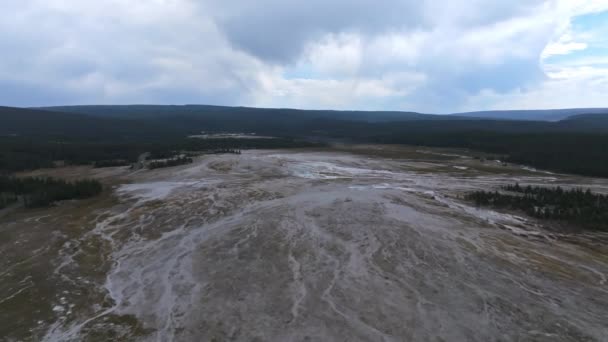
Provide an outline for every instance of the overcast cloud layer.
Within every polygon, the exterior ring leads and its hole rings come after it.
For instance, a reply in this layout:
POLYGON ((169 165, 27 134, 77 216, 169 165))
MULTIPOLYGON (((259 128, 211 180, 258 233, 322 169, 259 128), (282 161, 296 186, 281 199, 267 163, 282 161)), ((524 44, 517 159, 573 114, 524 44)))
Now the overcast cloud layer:
POLYGON ((608 107, 608 0, 464 0, 442 1, 398 0, 316 0, 300 1, 278 0, 100 0, 2 0, 0 4, 0 104, 20 106, 145 103, 164 104, 196 103, 274 107, 393 110, 410 110, 445 113, 471 110, 588 107, 608 107))

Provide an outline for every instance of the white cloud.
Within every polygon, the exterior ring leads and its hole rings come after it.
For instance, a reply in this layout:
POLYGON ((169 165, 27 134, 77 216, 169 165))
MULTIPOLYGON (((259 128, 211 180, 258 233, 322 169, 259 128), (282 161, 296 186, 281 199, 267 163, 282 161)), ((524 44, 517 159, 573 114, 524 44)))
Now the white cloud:
POLYGON ((482 91, 478 94, 468 99, 466 105, 462 107, 462 111, 476 110, 482 108, 493 110, 516 109, 536 109, 540 108, 549 109, 572 108, 581 108, 606 107, 606 95, 608 92, 608 74, 603 77, 573 77, 561 79, 555 79, 549 80, 536 87, 530 88, 523 88, 517 89, 508 93, 497 93, 488 89, 482 91))
POLYGON ((284 79, 278 71, 275 75, 261 74, 260 84, 263 85, 255 92, 252 105, 263 107, 294 107, 308 109, 324 109, 328 108, 341 109, 374 109, 369 104, 378 99, 383 99, 408 96, 412 90, 426 81, 426 76, 418 73, 398 73, 387 75, 378 79, 345 78, 340 80, 332 79, 306 79, 302 78, 284 79))
MULTIPOLYGON (((575 91, 574 85, 593 95, 605 85, 595 82, 605 73, 594 64, 584 64, 583 60, 557 65, 546 62, 553 56, 565 55, 588 48, 597 39, 588 33, 573 32, 570 23, 574 16, 608 9, 608 0, 534 0, 506 1, 458 0, 449 2, 392 0, 379 3, 361 0, 290 2, 278 0, 243 1, 233 0, 101 0, 97 1, 55 0, 7 1, 0 2, 0 12, 5 14, 0 26, 0 100, 8 105, 40 105, 52 103, 204 103, 314 108, 432 110, 447 112, 476 105, 478 109, 508 106, 508 99, 521 106, 548 107, 549 91, 562 94, 561 88, 575 91), (556 80, 542 80, 528 70, 544 71, 556 80)), ((586 105, 587 97, 578 97, 578 106, 586 105)), ((575 98, 565 97, 562 102, 574 105, 575 98)))
POLYGON ((575 39, 572 34, 569 29, 569 31, 561 36, 555 41, 549 43, 545 48, 541 56, 542 59, 550 58, 551 56, 560 55, 567 55, 575 51, 584 50, 589 46, 586 42, 580 42, 575 39))
POLYGON ((317 41, 309 43, 305 50, 300 62, 313 68, 316 73, 325 77, 339 77, 356 75, 362 66, 362 44, 361 37, 357 35, 344 33, 338 35, 330 34, 317 41))
MULTIPOLYGON (((0 78, 4 81, 20 82, 26 84, 40 84, 46 87, 61 87, 75 93, 74 103, 81 102, 83 94, 97 103, 132 102, 164 102, 172 100, 158 97, 159 93, 181 90, 188 94, 191 101, 198 102, 196 97, 205 95, 220 96, 226 91, 231 101, 239 101, 242 95, 243 82, 248 82, 251 74, 265 66, 259 60, 231 47, 211 19, 203 14, 195 3, 189 0, 123 1, 105 1, 87 2, 64 0, 48 0, 12 5, 12 10, 22 15, 17 22, 5 21, 0 24, 0 31, 19 32, 16 37, 0 37, 0 48, 16 39, 18 46, 14 49, 2 49, 12 52, 12 56, 2 55, 0 66, 0 78), (45 42, 38 47, 37 41, 45 42)), ((6 11, 4 3, 0 9, 6 11)), ((176 98, 175 102, 183 102, 176 98)))

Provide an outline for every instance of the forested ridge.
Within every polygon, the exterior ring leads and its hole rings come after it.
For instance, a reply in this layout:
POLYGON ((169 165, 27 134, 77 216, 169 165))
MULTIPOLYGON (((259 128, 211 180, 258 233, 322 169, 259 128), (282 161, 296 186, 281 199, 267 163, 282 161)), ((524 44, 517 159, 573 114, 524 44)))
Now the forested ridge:
POLYGON ((62 113, 0 107, 0 172, 7 172, 53 166, 57 160, 70 164, 93 164, 99 166, 124 165, 132 163, 144 152, 170 157, 181 151, 211 151, 220 149, 281 148, 319 146, 306 141, 327 142, 401 144, 425 146, 466 148, 498 155, 503 160, 549 170, 591 176, 608 177, 608 114, 582 114, 557 122, 498 120, 392 112, 344 112, 219 107, 211 106, 89 106, 85 107, 64 107, 72 113, 62 113), (213 133, 227 132, 240 133, 244 132, 277 137, 277 139, 193 139, 186 136, 198 134, 202 131, 213 133), (373 119, 373 113, 379 115, 377 120, 373 119))
POLYGON ((557 121, 578 115, 608 113, 608 108, 582 108, 547 110, 511 110, 489 111, 457 113, 450 115, 438 115, 399 111, 308 110, 303 110, 284 108, 262 108, 201 105, 91 105, 87 106, 73 106, 43 107, 39 109, 59 112, 85 114, 102 117, 137 118, 154 118, 176 116, 196 116, 217 119, 240 119, 244 118, 263 119, 270 117, 288 117, 292 119, 299 117, 305 117, 325 118, 354 121, 382 122, 388 121, 427 120, 446 120, 479 118, 509 120, 530 120, 557 121))
POLYGON ((608 231, 608 196, 594 193, 589 189, 571 189, 567 190, 560 187, 547 188, 527 186, 523 187, 517 184, 500 187, 502 191, 478 191, 467 194, 466 198, 479 206, 486 206, 494 208, 523 211, 528 215, 539 219, 565 222, 584 229, 608 231))

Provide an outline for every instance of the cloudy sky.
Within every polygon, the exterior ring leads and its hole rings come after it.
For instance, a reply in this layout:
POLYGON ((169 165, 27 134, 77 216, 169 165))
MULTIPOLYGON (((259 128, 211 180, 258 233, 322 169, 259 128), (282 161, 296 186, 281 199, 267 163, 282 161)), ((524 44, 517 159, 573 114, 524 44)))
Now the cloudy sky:
POLYGON ((194 103, 272 107, 390 110, 409 110, 440 113, 474 110, 584 107, 608 107, 608 0, 462 0, 440 1, 406 0, 96 0, 1 0, 0 10, 0 104, 19 106, 150 103, 155 104, 183 104, 194 103))

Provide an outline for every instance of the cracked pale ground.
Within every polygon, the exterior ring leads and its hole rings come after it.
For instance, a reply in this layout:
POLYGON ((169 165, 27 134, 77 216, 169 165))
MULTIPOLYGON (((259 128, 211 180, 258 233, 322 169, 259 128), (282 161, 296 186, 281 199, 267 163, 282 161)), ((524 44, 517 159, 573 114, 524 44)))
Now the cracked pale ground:
POLYGON ((373 157, 376 146, 364 153, 324 152, 248 152, 238 156, 231 155, 202 157, 189 166, 129 174, 127 169, 85 170, 115 186, 113 193, 94 200, 61 204, 58 208, 6 215, 0 218, 2 265, 0 276, 0 334, 5 340, 86 341, 567 341, 605 341, 608 335, 608 257, 605 234, 568 235, 551 232, 522 216, 475 208, 459 198, 468 190, 492 188, 505 183, 583 185, 605 193, 608 187, 603 180, 551 174, 492 162, 483 164, 463 156, 408 149, 393 151, 404 158, 373 157))

